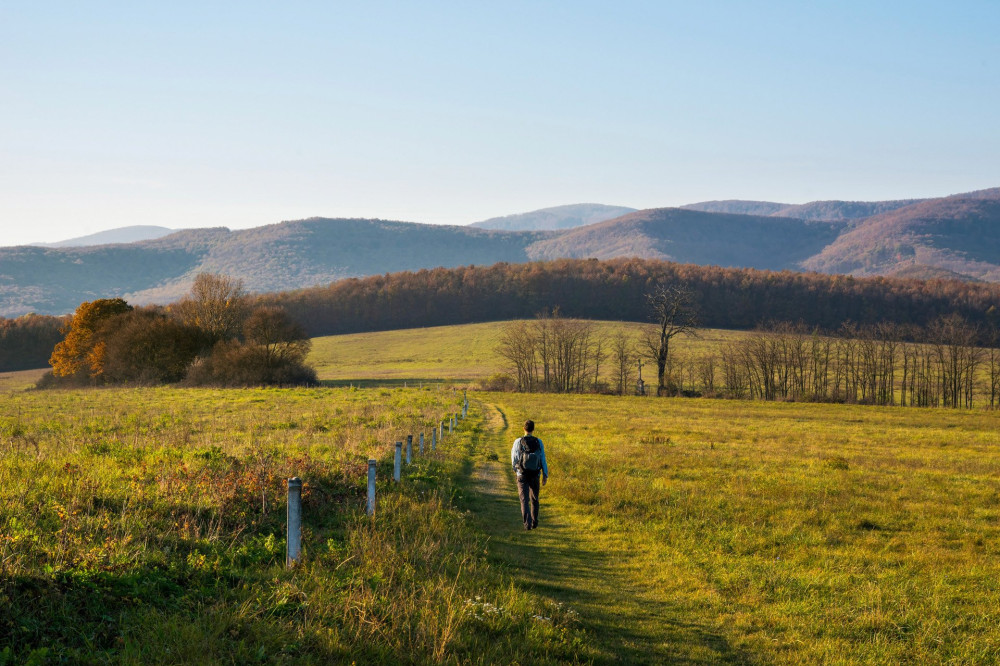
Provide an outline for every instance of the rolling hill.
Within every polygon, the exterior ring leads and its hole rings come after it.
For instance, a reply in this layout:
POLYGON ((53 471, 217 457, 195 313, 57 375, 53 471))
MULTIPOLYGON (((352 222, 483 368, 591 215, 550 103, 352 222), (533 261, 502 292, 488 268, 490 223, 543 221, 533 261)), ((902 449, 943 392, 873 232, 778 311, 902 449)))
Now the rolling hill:
POLYGON ((578 258, 596 257, 602 259, 630 256, 690 263, 779 270, 793 266, 819 252, 836 238, 842 226, 833 223, 809 222, 796 219, 702 212, 672 208, 639 211, 613 220, 571 230, 555 237, 538 241, 528 247, 528 255, 533 259, 578 258))
MULTIPOLYGON (((608 220, 567 229, 507 231, 470 226, 442 226, 370 219, 313 218, 233 231, 225 228, 192 229, 134 243, 59 248, 28 246, 0 248, 0 316, 68 313, 84 300, 120 296, 135 304, 171 302, 186 293, 198 272, 219 272, 243 279, 249 291, 260 292, 298 289, 345 279, 407 270, 566 258, 642 257, 718 266, 948 279, 954 278, 1000 282, 1000 196, 999 188, 935 199, 912 202, 817 202, 796 206, 767 202, 727 201, 636 211, 608 220), (695 206, 733 212, 696 211, 695 206)), ((613 213, 608 207, 587 204, 540 211, 531 224, 563 224, 613 213)))
POLYGON ((242 278, 250 291, 259 292, 294 289, 351 277, 430 267, 526 261, 525 247, 546 236, 543 232, 505 232, 456 226, 442 226, 379 220, 314 218, 234 231, 223 228, 185 230, 158 239, 129 244, 74 248, 43 248, 28 246, 0 248, 0 316, 17 316, 30 312, 54 314, 71 313, 82 300, 120 296, 135 304, 171 302, 187 292, 195 274, 205 271, 223 273, 242 278))
POLYGON ((178 230, 159 226, 145 225, 135 225, 102 231, 92 234, 51 243, 33 243, 32 246, 53 248, 72 247, 80 247, 113 244, 130 243, 159 238, 173 233, 178 230))
POLYGON ((858 275, 914 274, 945 271, 952 275, 994 282, 1000 281, 1000 188, 986 190, 925 201, 869 218, 855 225, 815 256, 802 263, 803 268, 830 273, 848 273, 858 275))
POLYGON ((926 200, 920 199, 868 202, 844 201, 835 200, 810 202, 803 204, 790 204, 761 201, 729 200, 703 202, 681 206, 685 209, 709 212, 794 218, 814 221, 824 221, 831 222, 863 219, 917 203, 926 200))

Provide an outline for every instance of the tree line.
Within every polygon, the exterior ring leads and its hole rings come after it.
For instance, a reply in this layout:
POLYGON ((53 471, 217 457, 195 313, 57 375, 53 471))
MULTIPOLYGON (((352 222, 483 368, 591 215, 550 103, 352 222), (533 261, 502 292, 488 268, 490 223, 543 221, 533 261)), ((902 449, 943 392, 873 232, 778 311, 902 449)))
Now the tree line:
POLYGON ((281 306, 313 336, 528 318, 558 309, 566 318, 649 322, 647 294, 658 284, 670 284, 687 290, 698 305, 701 326, 751 331, 764 321, 798 321, 826 330, 835 330, 847 320, 865 326, 883 321, 925 327, 943 315, 957 314, 973 324, 1000 324, 1000 285, 954 281, 875 278, 701 266, 642 259, 589 259, 443 268, 340 280, 327 286, 261 296, 262 302, 281 306))
POLYGON ((134 307, 121 298, 101 299, 81 304, 62 330, 63 336, 52 351, 50 361, 53 370, 38 384, 40 388, 63 386, 140 384, 145 385, 182 382, 188 385, 247 386, 266 384, 311 384, 316 382, 315 372, 304 363, 311 344, 303 330, 280 308, 255 303, 245 292, 241 281, 208 273, 196 277, 190 295, 170 307, 134 307))
MULTIPOLYGON (((856 403, 860 404, 968 408, 984 403, 992 408, 1000 407, 1000 352, 997 329, 985 330, 957 315, 944 316, 921 328, 888 322, 861 325, 848 323, 829 333, 800 323, 777 322, 761 325, 750 333, 697 356, 683 357, 662 343, 663 323, 647 325, 637 338, 621 329, 613 335, 601 335, 593 322, 561 319, 557 314, 509 323, 502 329, 496 349, 503 366, 487 383, 487 389, 532 392, 595 392, 629 394, 636 392, 639 363, 658 369, 658 385, 650 385, 649 393, 743 399, 856 403), (994 344, 983 347, 982 340, 992 340, 994 344)), ((675 335, 698 335, 689 326, 675 335)))
POLYGON ((30 314, 11 319, 0 317, 0 372, 42 368, 46 365, 55 345, 62 339, 61 331, 69 318, 30 314))
POLYGON ((889 322, 865 325, 845 324, 830 336, 805 326, 780 323, 761 327, 741 340, 728 343, 718 352, 696 361, 699 370, 676 374, 681 385, 686 373, 690 390, 728 397, 778 400, 829 401, 882 405, 963 407, 972 409, 977 398, 993 408, 1000 406, 1000 358, 995 328, 987 331, 957 315, 947 315, 919 330, 889 322), (984 339, 992 344, 982 347, 984 339), (923 342, 905 342, 914 338, 923 342))
MULTIPOLYGON (((869 326, 883 321, 923 328, 942 316, 958 314, 971 323, 984 326, 1000 325, 1000 285, 952 281, 881 278, 856 278, 848 276, 726 268, 637 259, 587 259, 443 268, 340 280, 327 286, 262 295, 252 299, 255 304, 281 308, 311 336, 529 318, 556 309, 569 318, 649 322, 647 294, 658 284, 670 284, 687 290, 698 305, 701 326, 751 331, 764 321, 794 321, 825 330, 835 330, 846 321, 869 326)), ((14 357, 27 359, 15 367, 42 367, 51 349, 41 352, 53 339, 57 318, 49 318, 48 329, 3 320, 17 334, 10 340, 27 338, 38 332, 33 353, 22 357, 7 351, 7 339, 0 338, 0 369, 15 369, 14 357)))

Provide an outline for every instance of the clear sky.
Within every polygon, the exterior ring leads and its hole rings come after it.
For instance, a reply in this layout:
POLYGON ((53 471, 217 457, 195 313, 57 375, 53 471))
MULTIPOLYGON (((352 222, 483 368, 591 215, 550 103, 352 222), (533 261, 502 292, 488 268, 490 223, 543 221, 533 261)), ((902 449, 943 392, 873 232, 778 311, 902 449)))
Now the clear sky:
POLYGON ((52 241, 131 224, 246 227, 312 216, 358 216, 457 224, 565 203, 594 202, 648 208, 730 197, 797 202, 831 198, 861 200, 932 196, 1000 186, 1000 1, 642 2, 231 2, 33 2, 0 2, 0 245, 52 241))

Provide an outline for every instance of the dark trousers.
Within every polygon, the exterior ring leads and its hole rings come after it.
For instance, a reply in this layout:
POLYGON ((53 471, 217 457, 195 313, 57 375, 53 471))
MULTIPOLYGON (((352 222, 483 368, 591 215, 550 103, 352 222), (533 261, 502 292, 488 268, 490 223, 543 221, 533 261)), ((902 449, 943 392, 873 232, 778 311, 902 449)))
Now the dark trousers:
POLYGON ((522 518, 526 528, 532 528, 537 527, 538 522, 540 479, 540 475, 531 475, 523 474, 518 476, 517 480, 517 484, 521 507, 522 518))

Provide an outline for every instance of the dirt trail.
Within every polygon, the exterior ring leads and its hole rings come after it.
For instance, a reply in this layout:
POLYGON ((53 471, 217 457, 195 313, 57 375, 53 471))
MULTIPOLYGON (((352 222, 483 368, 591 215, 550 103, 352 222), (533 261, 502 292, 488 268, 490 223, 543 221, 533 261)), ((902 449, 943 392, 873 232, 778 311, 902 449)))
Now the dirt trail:
MULTIPOLYGON (((594 637, 603 652, 600 662, 647 664, 684 663, 737 663, 722 637, 685 622, 685 613, 673 601, 649 589, 648 579, 637 562, 635 546, 626 538, 608 530, 608 521, 590 515, 566 500, 560 501, 542 487, 539 530, 523 531, 514 477, 509 463, 510 447, 516 434, 509 429, 506 416, 497 406, 482 404, 484 433, 473 444, 473 464, 468 478, 473 491, 466 500, 482 531, 489 535, 490 559, 504 565, 518 583, 577 611, 585 630, 594 637)), ((557 471, 553 470, 552 483, 557 482, 557 471)))

